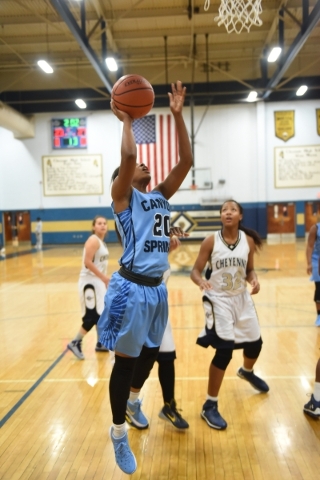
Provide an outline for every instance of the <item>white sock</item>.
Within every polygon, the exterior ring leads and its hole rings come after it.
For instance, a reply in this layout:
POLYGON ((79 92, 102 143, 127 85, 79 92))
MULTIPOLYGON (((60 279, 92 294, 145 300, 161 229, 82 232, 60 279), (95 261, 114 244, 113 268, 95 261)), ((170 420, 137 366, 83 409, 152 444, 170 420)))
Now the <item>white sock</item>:
POLYGON ((314 391, 313 395, 316 401, 320 401, 320 382, 315 382, 314 387, 314 391))
POLYGON ((252 369, 245 368, 243 365, 242 369, 247 372, 252 372, 253 371, 253 367, 252 369))
POLYGON ((208 393, 206 399, 207 400, 209 400, 217 402, 218 401, 218 397, 214 397, 209 395, 208 393))
POLYGON ((134 403, 139 397, 140 391, 138 392, 134 392, 130 391, 129 401, 132 403, 134 403))
POLYGON ((84 337, 84 335, 83 334, 79 332, 74 338, 73 341, 79 341, 83 339, 84 337))
POLYGON ((113 424, 113 431, 112 436, 115 438, 120 438, 124 436, 125 436, 126 432, 126 423, 122 423, 124 424, 118 425, 113 424))

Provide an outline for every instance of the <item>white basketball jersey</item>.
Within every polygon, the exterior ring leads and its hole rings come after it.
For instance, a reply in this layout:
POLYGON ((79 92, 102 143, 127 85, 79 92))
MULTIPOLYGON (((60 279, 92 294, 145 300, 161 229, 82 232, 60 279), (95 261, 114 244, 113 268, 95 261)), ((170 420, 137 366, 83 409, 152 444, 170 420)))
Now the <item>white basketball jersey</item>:
POLYGON ((237 295, 246 290, 246 273, 248 257, 250 249, 245 233, 240 230, 237 242, 233 245, 229 245, 224 241, 221 230, 214 233, 214 246, 211 258, 212 273, 209 282, 211 283, 212 287, 211 295, 218 296, 228 296, 237 295))
MULTIPOLYGON (((101 273, 106 274, 108 261, 109 253, 108 249, 105 243, 95 235, 97 239, 98 239, 100 244, 99 248, 96 252, 93 259, 92 260, 94 264, 98 269, 101 273)), ((84 262, 86 250, 84 246, 82 261, 82 267, 80 273, 80 277, 88 275, 90 275, 94 276, 95 274, 90 270, 86 267, 84 262)))

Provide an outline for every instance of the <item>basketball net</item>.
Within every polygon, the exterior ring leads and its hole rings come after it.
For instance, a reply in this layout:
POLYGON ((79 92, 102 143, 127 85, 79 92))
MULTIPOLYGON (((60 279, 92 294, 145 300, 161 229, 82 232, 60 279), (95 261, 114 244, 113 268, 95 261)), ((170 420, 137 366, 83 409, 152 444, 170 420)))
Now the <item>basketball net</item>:
MULTIPOLYGON (((234 32, 240 34, 244 28, 249 32, 252 25, 261 26, 263 22, 260 20, 259 15, 262 13, 261 0, 221 0, 221 4, 218 11, 219 15, 213 19, 217 22, 219 27, 224 24, 228 33, 234 32)), ((205 1, 204 9, 207 11, 210 6, 210 0, 205 1)))

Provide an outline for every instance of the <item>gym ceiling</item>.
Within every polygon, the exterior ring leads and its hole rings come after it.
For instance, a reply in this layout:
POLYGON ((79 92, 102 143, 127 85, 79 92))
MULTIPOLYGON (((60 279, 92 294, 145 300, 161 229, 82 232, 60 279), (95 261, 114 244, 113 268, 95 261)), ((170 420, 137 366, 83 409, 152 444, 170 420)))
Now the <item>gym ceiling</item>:
POLYGON ((188 102, 192 101, 194 105, 224 104, 245 102, 250 90, 257 90, 259 101, 291 101, 320 98, 320 0, 262 0, 261 26, 251 26, 250 30, 243 29, 241 33, 228 33, 224 25, 219 26, 215 20, 220 4, 218 0, 0 0, 0 100, 23 114, 58 111, 78 111, 74 99, 81 97, 86 101, 88 110, 104 110, 109 108, 111 87, 120 76, 131 73, 143 75, 153 84, 156 95, 155 106, 167 105, 168 84, 180 79, 188 86, 188 102), (267 57, 273 46, 282 46, 282 53, 277 62, 269 64, 267 57), (116 73, 108 71, 104 60, 107 55, 116 58, 119 68, 116 73), (36 63, 44 58, 55 71, 51 74, 44 73, 36 63), (296 89, 305 83, 309 89, 303 97, 296 97, 296 89))

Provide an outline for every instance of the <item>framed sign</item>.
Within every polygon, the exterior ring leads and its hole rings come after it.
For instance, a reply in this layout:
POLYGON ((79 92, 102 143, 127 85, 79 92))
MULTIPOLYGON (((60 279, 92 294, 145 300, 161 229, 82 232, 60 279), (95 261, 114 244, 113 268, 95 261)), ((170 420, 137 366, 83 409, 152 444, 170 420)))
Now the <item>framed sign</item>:
POLYGON ((320 185, 320 143, 319 145, 284 147, 275 147, 274 151, 275 188, 316 187, 320 185))
POLYGON ((42 162, 44 195, 47 196, 86 195, 99 195, 103 193, 102 159, 101 155, 67 155, 63 156, 42 156, 42 162))

